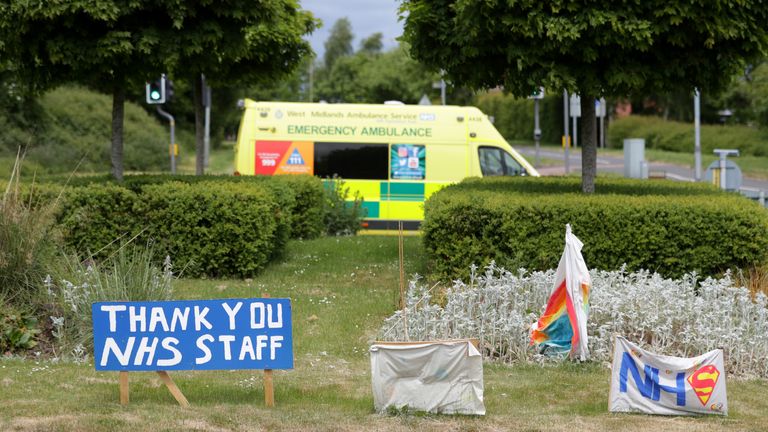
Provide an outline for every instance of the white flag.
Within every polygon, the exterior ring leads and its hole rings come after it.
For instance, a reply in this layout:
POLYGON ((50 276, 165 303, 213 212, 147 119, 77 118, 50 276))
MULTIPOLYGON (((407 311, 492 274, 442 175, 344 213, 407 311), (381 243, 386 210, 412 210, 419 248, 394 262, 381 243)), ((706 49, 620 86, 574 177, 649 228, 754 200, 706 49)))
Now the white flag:
POLYGON ((683 358, 653 354, 640 348, 621 337, 616 337, 615 342, 609 403, 609 412, 638 412, 650 414, 675 415, 714 414, 727 415, 726 380, 722 350, 714 350, 694 358, 683 358))

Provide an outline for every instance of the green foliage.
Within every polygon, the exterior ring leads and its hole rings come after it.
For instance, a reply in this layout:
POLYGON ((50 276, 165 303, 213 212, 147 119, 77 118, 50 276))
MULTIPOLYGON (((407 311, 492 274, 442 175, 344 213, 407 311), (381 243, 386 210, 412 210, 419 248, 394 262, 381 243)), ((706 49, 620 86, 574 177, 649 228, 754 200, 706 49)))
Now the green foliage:
POLYGON ((124 187, 113 184, 93 184, 83 187, 70 187, 65 189, 57 216, 57 224, 62 233, 66 246, 69 250, 83 252, 88 256, 105 257, 111 255, 121 244, 137 235, 146 224, 137 216, 134 209, 140 199, 136 193, 124 187))
POLYGON ((748 66, 748 72, 740 75, 718 101, 721 108, 730 108, 733 112, 733 117, 727 121, 746 124, 754 124, 763 127, 768 126, 768 64, 764 61, 753 68, 748 66))
POLYGON ((681 88, 692 90, 695 86, 707 93, 725 88, 732 74, 742 68, 745 62, 759 59, 768 50, 768 5, 761 1, 721 0, 707 8, 695 3, 677 1, 611 2, 596 3, 588 1, 551 2, 510 2, 419 0, 404 0, 401 7, 401 15, 405 21, 403 40, 411 45, 411 53, 430 67, 444 69, 452 80, 477 88, 492 88, 498 85, 519 96, 525 96, 538 86, 561 90, 565 88, 587 95, 609 95, 648 94, 681 88))
MULTIPOLYGON (((66 86, 55 89, 36 99, 40 111, 22 118, 11 118, 10 114, 0 108, 0 125, 6 124, 8 133, 0 137, 0 156, 5 156, 4 162, 0 162, 0 172, 9 172, 13 160, 11 155, 15 155, 19 147, 27 149, 25 164, 28 172, 33 167, 39 173, 62 173, 98 171, 107 171, 110 166, 110 118, 111 102, 110 97, 79 87, 66 86), (35 125, 31 127, 28 123, 33 121, 35 125)), ((167 164, 167 129, 152 118, 141 107, 128 102, 125 107, 125 125, 124 157, 125 168, 129 170, 148 171, 165 168, 167 164)))
POLYGON ((287 198, 292 194, 296 195, 292 203, 286 207, 291 216, 291 238, 300 239, 310 239, 319 237, 329 229, 324 224, 323 208, 325 195, 322 182, 315 177, 306 175, 299 176, 285 175, 286 176, 256 177, 256 181, 260 181, 264 184, 281 188, 280 194, 287 198))
MULTIPOLYGON (((64 245, 68 251, 99 260, 112 256, 122 243, 135 238, 142 242, 154 240, 157 253, 162 256, 169 255, 177 262, 187 266, 186 275, 227 276, 251 276, 259 271, 270 261, 280 256, 290 238, 316 238, 324 233, 324 202, 326 198, 321 180, 311 176, 244 177, 224 176, 143 176, 128 176, 119 185, 107 176, 73 178, 65 188, 54 183, 46 183, 34 189, 44 203, 62 195, 51 220, 55 220, 64 245)), ((37 283, 45 277, 45 269, 35 272, 37 283)))
MULTIPOLYGON (((203 176, 131 175, 126 177, 120 185, 136 193, 141 193, 142 187, 148 185, 157 185, 172 181, 176 181, 194 185, 201 182, 241 183, 268 188, 273 194, 281 210, 288 214, 284 221, 287 225, 279 228, 286 231, 290 238, 310 239, 320 236, 324 231, 322 211, 324 195, 322 184, 320 180, 312 176, 230 176, 226 175, 218 176, 209 175, 203 176)), ((78 187, 93 184, 114 183, 111 177, 106 176, 75 177, 69 181, 70 186, 78 187)), ((55 177, 48 180, 55 181, 64 181, 55 177)))
POLYGON ((19 180, 20 162, 17 158, 9 183, 0 185, 3 189, 0 198, 0 297, 13 304, 21 306, 30 305, 39 293, 40 283, 47 273, 56 256, 56 237, 54 227, 56 201, 43 200, 33 183, 31 192, 25 193, 19 180))
MULTIPOLYGON (((635 116, 630 116, 613 121, 608 129, 607 140, 610 147, 621 148, 625 138, 644 138, 647 148, 679 152, 692 152, 694 145, 694 124, 669 121, 665 121, 657 117, 635 116)), ((710 155, 715 148, 739 149, 742 155, 768 156, 768 130, 744 126, 727 126, 701 125, 701 138, 702 152, 710 155)))
POLYGON ((614 270, 625 264, 629 270, 646 269, 675 277, 693 271, 712 276, 733 267, 745 268, 768 261, 768 214, 755 203, 739 196, 720 192, 706 185, 598 178, 595 195, 580 195, 578 179, 566 178, 531 179, 527 178, 490 178, 468 180, 440 191, 426 202, 423 230, 425 246, 438 274, 453 277, 464 274, 471 264, 486 265, 492 260, 504 268, 548 269, 556 267, 562 252, 565 224, 570 223, 575 234, 584 242, 583 255, 590 268, 614 270))
POLYGON ((354 36, 351 30, 351 25, 348 18, 344 17, 336 21, 330 31, 330 35, 324 46, 325 50, 323 59, 325 68, 331 69, 339 58, 349 56, 353 53, 352 42, 354 36))
POLYGON ((432 93, 432 83, 439 79, 437 75, 430 72, 420 64, 409 57, 403 46, 383 53, 362 50, 353 55, 344 56, 335 60, 332 67, 317 70, 316 93, 318 99, 334 102, 361 103, 382 103, 387 100, 399 100, 406 103, 417 103, 423 94, 432 93))
POLYGON ((280 211, 275 200, 267 189, 239 183, 203 182, 192 185, 179 182, 168 182, 161 185, 149 185, 142 188, 140 201, 136 207, 136 214, 142 217, 149 228, 146 235, 157 240, 158 249, 164 254, 171 255, 176 262, 188 265, 186 274, 191 277, 206 275, 214 277, 231 276, 250 277, 262 270, 272 256, 280 211))
POLYGON ((565 89, 582 96, 582 124, 587 126, 581 128, 583 193, 593 193, 596 170, 595 115, 593 97, 641 95, 698 89, 713 94, 724 89, 730 81, 732 74, 742 69, 745 63, 759 59, 768 51, 768 4, 760 0, 721 0, 706 8, 695 2, 657 0, 637 2, 597 2, 582 0, 563 2, 503 2, 479 0, 403 0, 399 13, 405 22, 403 40, 410 45, 412 56, 432 69, 444 69, 449 80, 474 89, 502 87, 515 95, 524 97, 540 86, 560 92, 565 89))
POLYGON ((34 315, 27 312, 20 312, 16 310, 8 304, 0 300, 0 355, 7 353, 20 353, 35 347, 37 344, 37 336, 41 333, 37 319, 34 315))
POLYGON ((362 198, 357 193, 352 201, 348 202, 349 196, 349 190, 345 185, 341 178, 335 177, 324 181, 325 195, 325 199, 323 209, 326 234, 331 235, 354 235, 359 231, 363 215, 362 202, 362 198))
MULTIPOLYGON (((486 114, 494 117, 494 125, 501 134, 508 140, 532 140, 534 125, 534 100, 515 98, 514 96, 497 92, 491 92, 478 95, 476 99, 476 105, 486 114)), ((561 144, 563 115, 562 110, 562 96, 546 96, 540 103, 540 122, 542 133, 542 143, 561 144)))

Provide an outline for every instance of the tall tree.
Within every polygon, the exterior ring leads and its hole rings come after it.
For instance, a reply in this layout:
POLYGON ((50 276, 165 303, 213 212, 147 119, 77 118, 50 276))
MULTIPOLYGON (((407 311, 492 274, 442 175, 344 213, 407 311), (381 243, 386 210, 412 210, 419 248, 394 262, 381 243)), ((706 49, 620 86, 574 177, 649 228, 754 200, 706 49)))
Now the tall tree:
POLYGON ((488 88, 502 85, 516 96, 527 96, 541 84, 552 90, 581 93, 582 104, 582 191, 593 193, 596 170, 595 116, 594 99, 601 96, 630 96, 683 90, 691 92, 694 88, 713 93, 723 89, 734 72, 743 67, 745 62, 763 55, 768 47, 768 3, 760 0, 715 0, 708 2, 692 2, 676 0, 648 0, 637 2, 596 2, 585 0, 538 2, 533 1, 439 0, 402 0, 400 13, 405 22, 403 39, 410 43, 412 55, 432 68, 445 70, 452 81, 475 88, 488 88))
POLYGON ((324 45, 325 50, 324 57, 324 67, 329 71, 338 59, 343 57, 353 55, 352 41, 354 38, 349 20, 345 17, 336 21, 330 31, 330 35, 324 45))
POLYGON ((126 85, 141 86, 151 76, 162 72, 169 52, 163 41, 174 29, 174 15, 166 10, 161 1, 143 0, 79 0, 56 2, 40 0, 9 0, 0 6, 0 38, 5 61, 0 66, 13 75, 15 82, 23 85, 28 92, 34 94, 65 82, 76 82, 113 95, 111 160, 113 177, 121 181, 123 173, 123 111, 126 85))
POLYGON ((170 70, 188 74, 194 83, 196 121, 197 172, 202 174, 203 162, 202 139, 202 114, 200 74, 204 72, 211 82, 237 83, 242 80, 257 80, 280 75, 294 67, 311 48, 301 37, 314 29, 316 24, 312 15, 299 9, 296 0, 260 0, 257 5, 251 0, 78 0, 52 2, 41 0, 11 0, 0 5, 0 50, 8 59, 0 65, 10 72, 32 92, 44 90, 64 82, 76 82, 112 94, 112 173, 115 178, 122 179, 122 142, 123 108, 127 86, 143 87, 144 82, 170 70))
POLYGON ((303 37, 314 30, 317 24, 311 13, 301 10, 295 0, 262 0, 255 6, 253 0, 226 0, 222 1, 195 1, 181 2, 177 7, 177 24, 182 30, 173 36, 172 43, 177 53, 173 63, 176 73, 185 74, 194 82, 194 91, 196 151, 196 174, 203 174, 204 169, 202 84, 201 75, 205 75, 208 84, 213 87, 238 85, 249 86, 266 81, 272 81, 290 74, 311 51, 310 45, 303 37))
POLYGON ((381 103, 387 100, 398 100, 408 103, 417 103, 422 95, 432 91, 432 83, 440 77, 435 73, 430 73, 425 67, 408 56, 405 48, 399 47, 382 53, 362 49, 353 55, 339 58, 331 69, 321 69, 317 75, 317 94, 321 99, 331 102, 366 103, 381 103))
POLYGON ((382 52, 383 46, 383 35, 381 32, 377 32, 362 40, 359 51, 370 54, 377 54, 382 52))

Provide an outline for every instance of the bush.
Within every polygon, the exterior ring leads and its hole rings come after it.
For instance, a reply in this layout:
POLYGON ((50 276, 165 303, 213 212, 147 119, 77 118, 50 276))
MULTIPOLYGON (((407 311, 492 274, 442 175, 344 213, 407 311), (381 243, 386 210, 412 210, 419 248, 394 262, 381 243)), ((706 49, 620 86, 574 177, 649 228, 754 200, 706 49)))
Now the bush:
MULTIPOLYGON (((253 184, 268 188, 273 194, 281 209, 286 210, 289 215, 285 220, 286 226, 280 227, 280 230, 286 230, 288 237, 293 238, 309 239, 319 237, 325 230, 323 223, 323 209, 324 191, 322 182, 315 177, 306 175, 264 176, 224 176, 208 175, 202 176, 180 175, 126 175, 121 185, 139 194, 145 185, 157 185, 172 181, 176 181, 191 184, 214 181, 219 182, 253 184)), ((106 183, 117 184, 110 175, 77 177, 70 180, 68 185, 75 186, 81 186, 106 183)), ((67 180, 61 177, 49 177, 47 181, 62 182, 67 180)))
MULTIPOLYGON (((718 348, 724 349, 727 372, 745 376, 768 377, 768 297, 759 293, 753 301, 747 288, 734 286, 730 278, 698 280, 691 274, 674 281, 646 271, 631 273, 620 271, 610 272, 591 270, 590 307, 587 332, 591 360, 608 362, 611 358, 614 334, 622 335, 651 351, 666 355, 690 357, 718 348)), ((410 340, 434 340, 458 338, 478 338, 487 359, 509 363, 543 359, 530 344, 530 326, 538 320, 546 305, 554 283, 555 271, 528 273, 522 270, 515 274, 490 265, 484 274, 472 274, 467 284, 457 280, 445 293, 444 307, 431 302, 435 293, 415 280, 411 282, 407 298, 407 333, 410 340)), ((399 311, 387 320, 378 337, 384 340, 406 340, 403 312, 399 311)))
POLYGON ((0 356, 9 353, 22 353, 27 350, 34 348, 37 344, 37 337, 41 332, 39 327, 37 318, 32 314, 27 312, 20 312, 4 301, 0 298, 0 356))
POLYGON ((26 306, 33 305, 39 294, 40 283, 47 273, 57 254, 56 245, 57 236, 54 231, 56 203, 46 199, 45 195, 37 193, 36 184, 29 190, 24 189, 19 179, 21 160, 17 159, 12 170, 13 176, 8 183, 0 184, 0 240, 0 298, 18 306, 26 306))
POLYGON ((666 276, 679 276, 693 270, 705 275, 715 275, 733 267, 746 268, 768 262, 768 214, 755 203, 735 194, 722 193, 707 185, 668 182, 597 178, 596 195, 579 194, 579 179, 488 178, 470 179, 442 190, 431 197, 425 205, 424 245, 437 274, 458 277, 472 264, 484 266, 493 260, 505 268, 549 269, 557 266, 563 247, 565 224, 570 223, 574 232, 584 243, 583 254, 589 268, 615 270, 626 264, 629 270, 649 269, 666 276))
POLYGON ((58 225, 62 232, 66 247, 72 251, 80 251, 95 259, 109 256, 123 243, 132 239, 145 225, 141 218, 136 217, 134 209, 139 199, 137 194, 123 187, 113 184, 93 185, 75 188, 65 188, 57 218, 58 225))
POLYGON ((142 188, 139 201, 136 207, 136 213, 148 228, 145 236, 156 239, 158 248, 162 254, 172 256, 176 262, 184 265, 189 264, 185 274, 192 277, 206 275, 214 277, 233 276, 250 277, 263 269, 275 252, 278 218, 283 217, 276 201, 268 189, 247 184, 208 181, 192 185, 179 182, 170 182, 159 185, 148 185, 142 188))
MULTIPOLYGON (((494 117, 494 125, 504 138, 508 140, 524 140, 529 141, 533 139, 534 119, 534 101, 529 99, 523 99, 497 92, 478 95, 476 101, 477 107, 486 114, 494 117)), ((540 103, 540 125, 542 132, 542 143, 560 144, 563 129, 562 96, 546 96, 540 103)))
POLYGON ((361 222, 363 215, 362 200, 357 193, 352 201, 348 201, 349 195, 349 189, 345 186, 342 179, 335 177, 324 181, 325 192, 325 200, 323 208, 325 226, 327 235, 353 235, 357 233, 361 226, 361 222))
MULTIPOLYGON (((656 117, 642 116, 631 116, 613 121, 607 131, 607 138, 609 147, 622 148, 624 139, 631 138, 643 138, 647 148, 678 152, 690 153, 694 147, 694 125, 690 123, 667 121, 656 117)), ((701 144, 703 153, 710 154, 716 148, 739 149, 742 155, 768 156, 768 130, 754 128, 746 126, 727 126, 701 125, 701 144)))
MULTIPOLYGON (((71 172, 80 164, 78 172, 106 171, 110 168, 112 100, 110 96, 97 93, 80 87, 64 86, 47 93, 38 99, 34 122, 22 116, 0 111, 0 124, 4 132, 0 140, 0 155, 11 156, 20 147, 28 148, 27 160, 38 165, 42 172, 54 173, 71 172)), ((167 129, 139 106, 126 101, 124 123, 124 169, 144 171, 166 168, 168 157, 167 129)))
MULTIPOLYGON (((99 260, 109 257, 121 243, 137 237, 143 241, 156 239, 160 253, 169 255, 182 264, 193 262, 187 274, 219 277, 228 276, 250 276, 262 269, 266 262, 276 259, 284 251, 289 238, 312 238, 324 233, 323 216, 324 194, 322 181, 312 176, 285 176, 263 177, 142 175, 126 176, 123 183, 116 183, 108 176, 75 177, 65 187, 50 182, 37 189, 51 200, 62 194, 56 217, 66 248, 70 251, 99 260)), ((51 176, 48 181, 62 180, 51 176)))

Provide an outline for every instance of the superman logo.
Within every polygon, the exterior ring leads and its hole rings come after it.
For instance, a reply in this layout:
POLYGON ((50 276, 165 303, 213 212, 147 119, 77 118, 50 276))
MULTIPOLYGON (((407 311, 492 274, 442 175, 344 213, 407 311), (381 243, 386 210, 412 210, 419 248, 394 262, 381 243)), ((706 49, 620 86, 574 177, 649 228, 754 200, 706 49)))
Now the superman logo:
POLYGON ((707 365, 698 369, 686 379, 692 388, 702 404, 702 405, 706 406, 707 402, 711 396, 719 377, 720 373, 714 365, 707 365))

